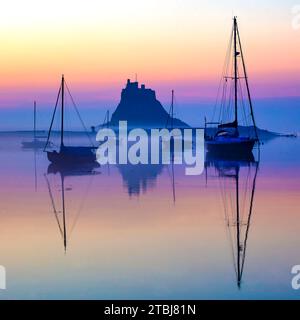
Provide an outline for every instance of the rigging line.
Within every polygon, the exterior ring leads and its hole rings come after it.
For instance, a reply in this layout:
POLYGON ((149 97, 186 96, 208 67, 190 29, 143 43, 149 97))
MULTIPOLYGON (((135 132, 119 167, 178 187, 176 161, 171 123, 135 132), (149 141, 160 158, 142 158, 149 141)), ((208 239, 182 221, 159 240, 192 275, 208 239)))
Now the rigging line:
POLYGON ((77 224, 77 220, 78 221, 85 204, 87 196, 90 190, 93 179, 93 178, 95 174, 93 174, 91 175, 82 200, 79 208, 76 215, 73 223, 70 229, 69 234, 69 239, 70 239, 74 229, 77 224))
POLYGON ((238 278, 238 270, 236 260, 235 247, 234 242, 235 242, 233 238, 233 234, 231 230, 232 230, 232 226, 229 226, 230 243, 231 253, 233 261, 234 270, 237 278, 238 278))
POLYGON ((228 84, 228 80, 226 79, 223 86, 223 90, 222 94, 221 105, 219 116, 219 121, 220 123, 222 118, 221 113, 225 113, 224 112, 226 106, 227 90, 228 84))
MULTIPOLYGON (((244 122, 244 123, 247 127, 247 121, 246 110, 244 100, 244 95, 242 85, 240 79, 238 82, 240 94, 241 98, 240 97, 240 102, 242 106, 243 113, 244 119, 243 118, 244 122)), ((238 71, 238 73, 238 78, 240 75, 238 71)))
MULTIPOLYGON (((227 224, 227 233, 229 240, 230 249, 233 263, 234 270, 236 275, 236 277, 238 277, 237 264, 236 266, 235 258, 235 254, 233 237, 231 223, 230 225, 230 220, 227 209, 226 200, 226 194, 225 196, 226 191, 225 191, 227 187, 226 184, 225 177, 224 180, 224 190, 221 186, 221 194, 222 194, 224 198, 223 200, 225 204, 224 206, 225 210, 224 209, 225 215, 225 220, 227 224)), ((230 199, 229 204, 231 204, 231 200, 230 199)), ((231 216, 231 220, 232 222, 232 218, 231 216)), ((220 182, 221 184, 221 181, 220 182)))
MULTIPOLYGON (((221 107, 220 111, 219 122, 223 121, 222 120, 226 122, 227 121, 226 116, 226 115, 228 112, 226 104, 227 104, 227 92, 228 82, 228 78, 226 78, 225 81, 225 86, 226 84, 225 90, 225 94, 223 98, 223 101, 221 101, 221 107)), ((226 66, 226 70, 224 71, 223 78, 229 74, 229 69, 231 65, 230 63, 231 61, 230 57, 231 57, 233 33, 234 31, 232 28, 232 31, 229 45, 226 57, 226 62, 227 62, 226 66)), ((230 88, 229 91, 230 93, 230 88)))
POLYGON ((225 221, 228 220, 229 220, 228 217, 227 207, 226 202, 225 191, 223 189, 222 183, 220 179, 219 181, 221 192, 221 197, 223 204, 224 209, 224 213, 225 221))
POLYGON ((94 145, 89 135, 86 127, 80 115, 79 111, 71 93, 68 86, 66 82, 65 83, 66 87, 71 99, 73 105, 80 120, 81 124, 82 125, 89 140, 92 146, 94 147, 94 145))
MULTIPOLYGON (((230 120, 231 108, 231 104, 233 88, 233 83, 231 80, 230 83, 228 93, 228 97, 227 94, 227 88, 226 90, 226 94, 223 106, 222 114, 223 122, 227 122, 230 120)), ((233 72, 233 70, 230 71, 233 72)))
POLYGON ((224 211, 224 219, 225 221, 229 221, 229 218, 227 208, 225 192, 225 186, 224 188, 222 184, 222 180, 223 179, 219 178, 219 185, 221 192, 221 197, 223 205, 224 211))
MULTIPOLYGON (((224 182, 224 190, 222 186, 221 187, 221 191, 222 199, 224 203, 224 210, 225 220, 227 232, 226 232, 230 246, 231 255, 232 255, 234 269, 236 274, 237 274, 235 262, 235 257, 233 244, 231 228, 229 215, 228 215, 226 199, 225 190, 226 186, 224 182)), ((220 179, 220 185, 222 184, 220 179)))
POLYGON ((226 214, 228 218, 228 222, 230 220, 229 217, 231 212, 231 221, 233 218, 233 213, 232 215, 233 209, 233 201, 234 201, 231 193, 230 192, 226 193, 227 190, 230 190, 230 182, 228 185, 226 178, 227 180, 227 177, 223 177, 222 179, 223 183, 223 189, 222 187, 223 192, 224 202, 224 207, 226 211, 226 214))
POLYGON ((228 82, 225 82, 223 88, 224 89, 223 94, 221 105, 219 116, 219 122, 221 123, 223 123, 221 122, 225 120, 224 116, 225 118, 226 112, 226 105, 227 101, 226 100, 227 98, 228 82))
POLYGON ((234 198, 231 191, 232 189, 232 176, 224 173, 224 192, 226 195, 226 190, 228 190, 228 194, 227 198, 228 198, 227 204, 228 206, 228 210, 229 210, 231 214, 231 218, 232 222, 234 219, 233 212, 233 208, 234 198))
MULTIPOLYGON (((231 189, 229 185, 226 184, 226 176, 223 180, 224 184, 223 188, 221 188, 221 192, 223 201, 225 204, 224 206, 225 220, 227 223, 227 230, 228 230, 227 234, 229 237, 229 241, 231 254, 233 262, 234 271, 236 275, 236 278, 238 278, 239 272, 238 274, 238 269, 236 261, 236 257, 234 248, 235 248, 234 244, 235 242, 233 238, 232 227, 230 224, 230 221, 227 208, 226 193, 226 189, 231 189)), ((232 211, 233 204, 233 200, 230 193, 228 204, 231 208, 232 211)), ((232 215, 231 219, 232 223, 234 221, 234 217, 232 215)), ((236 249, 239 250, 239 248, 236 249)), ((221 179, 220 182, 221 184, 221 179)))
MULTIPOLYGON (((225 100, 224 106, 223 117, 223 121, 226 122, 230 121, 230 116, 232 112, 232 105, 233 97, 234 85, 233 81, 230 81, 230 85, 228 98, 226 102, 225 100)), ((233 79, 232 75, 234 74, 234 65, 232 59, 233 43, 233 39, 231 39, 232 43, 232 45, 230 51, 230 55, 228 58, 227 75, 228 75, 232 76, 227 80, 231 80, 233 79), (229 70, 230 68, 230 72, 229 70)), ((233 29, 233 35, 234 33, 234 27, 233 29)))
POLYGON ((57 97, 55 106, 51 121, 50 127, 48 132, 47 139, 46 143, 43 150, 45 152, 49 142, 49 140, 51 133, 52 128, 55 116, 55 115, 57 108, 58 104, 61 91, 61 86, 60 86, 57 97))
POLYGON ((240 103, 242 107, 243 115, 243 121, 246 126, 247 124, 247 118, 245 109, 247 108, 245 108, 244 97, 241 83, 239 80, 238 83, 241 99, 240 97, 240 103))
POLYGON ((231 42, 232 40, 230 38, 230 44, 229 42, 230 48, 227 52, 226 55, 226 61, 225 69, 223 72, 222 77, 224 82, 223 87, 223 92, 220 105, 221 105, 219 116, 219 122, 221 122, 224 115, 224 110, 226 107, 226 96, 228 84, 228 79, 224 76, 227 75, 230 62, 229 55, 231 51, 231 42))
POLYGON ((224 77, 228 70, 228 66, 229 62, 228 61, 229 55, 231 51, 233 34, 233 27, 230 36, 229 44, 227 48, 227 53, 226 51, 225 59, 223 65, 222 72, 222 76, 219 82, 217 94, 216 100, 214 106, 212 120, 210 121, 213 121, 215 117, 215 114, 217 106, 219 101, 219 97, 222 84, 223 80, 224 82, 224 77))
POLYGON ((250 168, 249 166, 248 168, 246 178, 244 185, 243 199, 242 214, 242 218, 244 217, 245 209, 247 203, 246 203, 248 198, 247 196, 249 188, 248 190, 248 188, 251 175, 250 168))
POLYGON ((243 274, 244 266, 245 261, 247 244, 248 236, 250 228, 250 223, 253 210, 253 203, 255 191, 256 185, 256 181, 258 172, 259 162, 256 166, 255 175, 254 175, 252 192, 251 195, 250 206, 248 218, 246 232, 244 243, 244 250, 242 259, 241 274, 241 275, 243 274))
POLYGON ((61 236, 63 239, 63 233, 58 216, 57 214, 58 214, 57 210, 56 209, 54 200, 50 185, 49 181, 46 174, 44 174, 45 179, 47 184, 49 194, 55 217, 57 223, 60 231, 61 236))
POLYGON ((242 221, 244 216, 245 210, 245 209, 247 197, 248 186, 249 184, 251 173, 250 167, 249 166, 246 179, 245 186, 242 199, 243 199, 242 206, 242 216, 241 214, 242 219, 242 221))
POLYGON ((233 236, 231 230, 229 218, 228 217, 225 221, 227 222, 226 228, 227 232, 226 232, 230 248, 232 260, 233 261, 233 265, 236 276, 236 277, 238 276, 236 263, 235 262, 235 257, 233 241, 233 236))
POLYGON ((83 126, 84 129, 88 139, 93 147, 94 147, 94 145, 89 135, 86 127, 80 115, 79 111, 75 102, 72 96, 68 86, 67 85, 66 83, 67 90, 70 96, 71 100, 72 103, 78 116, 82 126, 83 126))
POLYGON ((247 90, 248 98, 250 106, 251 115, 254 127, 256 138, 259 143, 259 138, 257 130, 256 122, 255 120, 253 108, 251 95, 249 87, 247 72, 245 63, 244 58, 243 52, 241 44, 240 33, 239 35, 239 30, 238 26, 236 27, 237 33, 241 56, 242 58, 242 62, 244 73, 247 90))
POLYGON ((234 212, 236 208, 235 204, 236 200, 236 196, 234 196, 234 193, 231 193, 230 198, 230 204, 231 208, 232 220, 235 221, 236 217, 235 213, 234 212))

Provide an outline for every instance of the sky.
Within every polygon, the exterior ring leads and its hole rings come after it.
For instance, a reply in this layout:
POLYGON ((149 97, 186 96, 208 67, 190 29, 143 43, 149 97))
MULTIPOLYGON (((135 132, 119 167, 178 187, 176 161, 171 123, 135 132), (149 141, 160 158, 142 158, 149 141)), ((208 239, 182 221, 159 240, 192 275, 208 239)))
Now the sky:
POLYGON ((133 79, 137 76, 139 81, 156 90, 158 98, 163 102, 170 100, 170 89, 175 89, 177 98, 184 103, 196 103, 215 99, 230 35, 233 14, 237 16, 252 90, 254 99, 300 96, 300 29, 293 28, 293 19, 298 18, 291 12, 300 0, 205 1, 187 0, 113 0, 107 1, 97 0, 14 0, 6 1, 0 0, 0 40, 1 44, 0 61, 0 110, 23 108, 31 108, 32 102, 35 98, 41 107, 48 108, 54 104, 61 76, 63 72, 77 102, 87 107, 107 108, 107 104, 117 103, 127 78, 133 79))

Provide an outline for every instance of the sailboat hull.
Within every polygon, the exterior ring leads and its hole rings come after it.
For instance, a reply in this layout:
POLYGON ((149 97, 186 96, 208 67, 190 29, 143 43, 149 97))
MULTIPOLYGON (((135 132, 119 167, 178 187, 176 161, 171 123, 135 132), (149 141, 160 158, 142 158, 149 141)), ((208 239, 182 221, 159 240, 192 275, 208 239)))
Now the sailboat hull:
POLYGON ((206 151, 214 155, 227 156, 231 156, 250 155, 252 152, 254 145, 256 141, 255 139, 246 139, 234 138, 230 139, 222 139, 210 140, 206 141, 206 151))
POLYGON ((77 164, 92 163, 96 161, 96 155, 93 149, 94 148, 86 147, 64 147, 64 148, 59 151, 60 152, 54 151, 48 151, 47 154, 48 159, 51 163, 58 164, 77 164))

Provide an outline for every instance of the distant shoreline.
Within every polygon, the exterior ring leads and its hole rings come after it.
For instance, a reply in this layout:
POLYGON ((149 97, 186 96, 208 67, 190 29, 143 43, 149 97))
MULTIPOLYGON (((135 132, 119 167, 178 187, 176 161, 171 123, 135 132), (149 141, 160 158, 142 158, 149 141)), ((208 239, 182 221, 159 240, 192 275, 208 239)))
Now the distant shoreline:
MULTIPOLYGON (((278 137, 297 137, 297 134, 291 133, 285 133, 287 134, 275 132, 264 129, 257 128, 260 139, 270 139, 278 137)), ((33 130, 3 130, 5 131, 0 131, 0 134, 33 134, 33 130)), ((86 132, 81 130, 77 131, 78 130, 68 130, 70 131, 65 131, 65 134, 86 134, 86 133, 94 135, 95 133, 91 131, 86 132)), ((252 126, 248 127, 244 127, 240 127, 241 132, 245 131, 246 130, 253 130, 252 126)), ((37 133, 38 134, 48 135, 46 130, 38 130, 37 133)), ((204 127, 190 127, 190 129, 204 129, 204 127)), ((158 129, 164 129, 162 128, 144 128, 145 130, 158 129)), ((58 131, 54 131, 51 133, 58 134, 61 132, 57 130, 58 131)), ((182 130, 184 128, 178 128, 182 130)), ((209 128, 208 128, 208 130, 213 130, 209 128)))

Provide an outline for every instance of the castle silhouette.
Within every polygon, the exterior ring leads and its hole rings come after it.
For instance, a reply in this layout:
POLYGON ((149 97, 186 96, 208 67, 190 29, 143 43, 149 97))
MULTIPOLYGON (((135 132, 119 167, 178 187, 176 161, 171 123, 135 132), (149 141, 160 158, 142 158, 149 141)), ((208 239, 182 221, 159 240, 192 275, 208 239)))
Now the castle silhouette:
MULTIPOLYGON (((129 127, 156 128, 163 128, 166 126, 167 122, 170 117, 167 111, 163 107, 161 103, 156 98, 156 94, 154 90, 148 88, 147 89, 143 83, 140 87, 138 81, 132 82, 128 78, 126 86, 122 91, 121 96, 121 100, 116 109, 113 113, 109 125, 112 126, 118 126, 119 121, 126 120, 129 127)), ((173 123, 174 127, 179 128, 188 128, 189 126, 181 120, 174 118, 173 123)))

